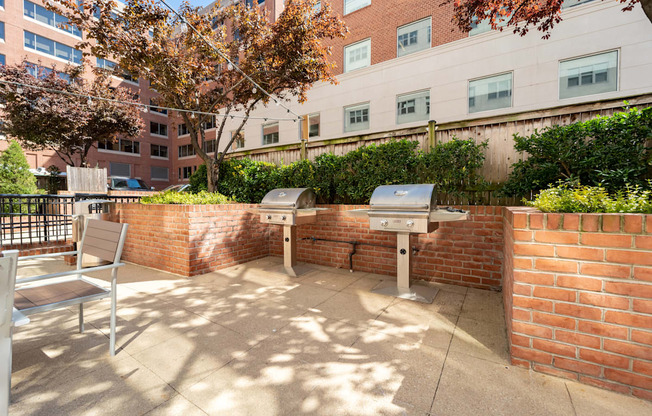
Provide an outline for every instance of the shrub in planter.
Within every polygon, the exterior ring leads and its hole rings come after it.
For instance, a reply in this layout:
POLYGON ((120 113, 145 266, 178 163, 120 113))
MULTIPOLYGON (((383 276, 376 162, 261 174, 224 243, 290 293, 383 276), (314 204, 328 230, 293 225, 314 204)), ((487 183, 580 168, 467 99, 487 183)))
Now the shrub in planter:
POLYGON ((561 212, 598 213, 645 213, 652 214, 652 181, 648 181, 647 185, 651 189, 644 189, 638 185, 628 186, 624 189, 611 194, 603 187, 582 186, 569 183, 561 183, 554 187, 540 191, 533 201, 525 201, 526 205, 533 206, 544 212, 561 212))
POLYGON ((530 157, 513 165, 513 170, 503 188, 502 193, 508 196, 526 196, 532 191, 543 189, 560 180, 574 180, 592 186, 600 186, 611 192, 624 188, 626 184, 635 185, 644 185, 650 162, 650 148, 646 146, 652 135, 652 108, 637 109, 631 108, 624 112, 617 113, 609 117, 597 117, 591 120, 564 126, 551 126, 526 137, 514 134, 515 149, 526 154, 530 157))
POLYGON ((143 196, 140 201, 143 204, 194 204, 198 205, 215 204, 223 204, 231 202, 227 197, 218 193, 210 193, 206 191, 201 191, 197 193, 188 193, 168 191, 152 195, 153 196, 143 196))

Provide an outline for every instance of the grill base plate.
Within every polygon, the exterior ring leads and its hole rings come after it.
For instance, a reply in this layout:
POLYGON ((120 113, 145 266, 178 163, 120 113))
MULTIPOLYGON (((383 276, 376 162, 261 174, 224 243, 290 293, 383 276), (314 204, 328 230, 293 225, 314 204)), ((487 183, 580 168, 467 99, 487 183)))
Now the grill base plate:
POLYGON ((415 284, 407 288, 400 288, 394 285, 371 290, 374 293, 391 296, 423 303, 431 304, 440 289, 415 284))

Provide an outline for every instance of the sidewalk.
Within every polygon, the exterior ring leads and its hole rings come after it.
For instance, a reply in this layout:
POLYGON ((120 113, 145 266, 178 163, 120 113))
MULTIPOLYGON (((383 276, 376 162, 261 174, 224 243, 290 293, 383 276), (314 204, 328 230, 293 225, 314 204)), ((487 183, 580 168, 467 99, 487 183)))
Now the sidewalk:
MULTIPOLYGON (((189 279, 129 264, 119 272, 117 356, 108 357, 109 302, 103 301, 86 304, 86 333, 77 333, 77 309, 33 315, 31 324, 15 330, 11 415, 393 415, 632 415, 652 415, 652 403, 508 365, 507 346, 501 294, 443 284, 432 306, 369 293, 378 284, 394 284, 393 277, 314 266, 312 273, 293 279, 282 274, 281 259, 269 257, 218 272, 189 279)), ((68 269, 61 261, 48 260, 18 270, 21 276, 68 269)), ((108 274, 97 278, 108 281, 108 274)))

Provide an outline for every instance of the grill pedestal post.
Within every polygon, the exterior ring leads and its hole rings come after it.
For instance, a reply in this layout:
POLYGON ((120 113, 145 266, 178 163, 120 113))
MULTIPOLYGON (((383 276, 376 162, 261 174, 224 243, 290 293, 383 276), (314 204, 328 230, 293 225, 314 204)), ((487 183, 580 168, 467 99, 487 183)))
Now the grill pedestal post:
POLYGON ((297 258, 297 250, 296 246, 297 234, 297 227, 293 225, 283 225, 283 237, 284 259, 284 269, 287 274, 292 277, 296 277, 310 271, 312 271, 304 265, 298 265, 297 258))
POLYGON ((373 293, 383 294, 424 303, 432 303, 439 290, 435 288, 416 284, 411 286, 410 283, 412 250, 410 244, 410 234, 401 232, 397 234, 397 284, 372 290, 373 293))

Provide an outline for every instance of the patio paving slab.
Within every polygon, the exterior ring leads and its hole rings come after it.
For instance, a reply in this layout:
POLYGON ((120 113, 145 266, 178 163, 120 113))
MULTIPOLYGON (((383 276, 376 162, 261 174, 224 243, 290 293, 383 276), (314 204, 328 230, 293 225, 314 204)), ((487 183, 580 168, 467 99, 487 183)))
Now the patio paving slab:
MULTIPOLYGON (((507 361, 507 346, 501 294, 442 284, 428 284, 441 289, 431 306, 370 293, 378 285, 395 284, 394 277, 316 266, 301 278, 291 278, 278 272, 283 259, 269 257, 191 279, 129 264, 119 272, 117 356, 108 356, 109 305, 105 300, 86 305, 86 333, 78 334, 76 307, 32 316, 31 324, 15 329, 11 415, 227 415, 430 416, 459 415, 652 415, 650 402, 510 366, 507 361)), ((72 269, 61 262, 49 261, 20 270, 24 273, 72 269)))

